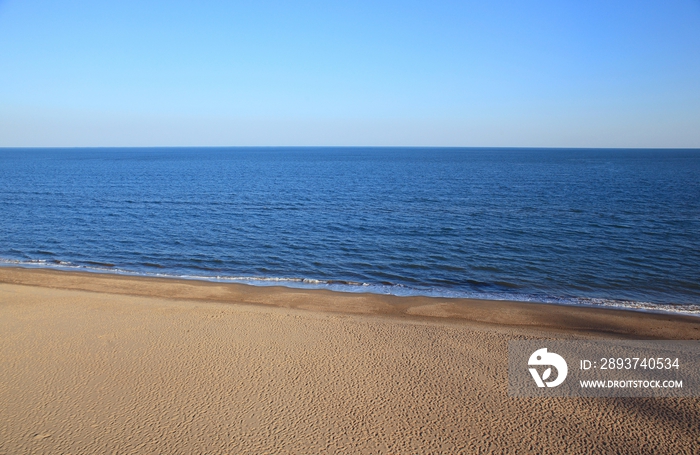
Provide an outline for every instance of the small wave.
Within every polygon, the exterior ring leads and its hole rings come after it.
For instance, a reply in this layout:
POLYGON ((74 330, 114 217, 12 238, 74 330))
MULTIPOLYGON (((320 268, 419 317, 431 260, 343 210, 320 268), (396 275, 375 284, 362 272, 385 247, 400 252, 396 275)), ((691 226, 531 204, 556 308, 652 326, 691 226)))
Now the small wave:
POLYGON ((200 270, 207 272, 213 272, 217 271, 217 269, 201 265, 193 264, 189 264, 187 267, 191 269, 195 269, 200 270))
POLYGON ((111 267, 115 267, 115 264, 103 262, 93 261, 85 261, 86 264, 89 264, 98 266, 111 267))
POLYGON ((331 285, 337 285, 358 286, 369 286, 369 283, 365 283, 352 281, 340 280, 328 280, 324 283, 331 285))

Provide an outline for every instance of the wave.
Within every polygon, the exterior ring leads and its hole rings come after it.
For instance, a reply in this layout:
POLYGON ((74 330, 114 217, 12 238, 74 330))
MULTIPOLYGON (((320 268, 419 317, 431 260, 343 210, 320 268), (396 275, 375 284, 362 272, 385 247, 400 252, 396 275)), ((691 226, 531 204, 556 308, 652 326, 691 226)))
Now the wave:
POLYGON ((109 268, 115 267, 115 264, 102 262, 94 261, 84 261, 88 264, 90 264, 96 266, 111 267, 109 268))
MULTIPOLYGON (((0 266, 10 266, 32 268, 50 268, 71 271, 80 271, 121 275, 194 280, 229 283, 235 283, 259 286, 280 286, 304 289, 325 289, 339 292, 384 294, 382 295, 477 299, 484 300, 503 300, 576 306, 612 308, 654 313, 691 315, 700 317, 700 304, 663 304, 640 301, 583 297, 572 297, 527 293, 484 292, 450 288, 414 286, 390 282, 372 283, 333 279, 328 280, 298 277, 237 276, 229 275, 196 275, 171 272, 156 272, 138 271, 120 268, 113 264, 94 261, 86 261, 89 265, 72 263, 68 261, 36 259, 20 260, 0 258, 0 266)), ((163 267, 156 264, 147 263, 151 267, 163 267)))

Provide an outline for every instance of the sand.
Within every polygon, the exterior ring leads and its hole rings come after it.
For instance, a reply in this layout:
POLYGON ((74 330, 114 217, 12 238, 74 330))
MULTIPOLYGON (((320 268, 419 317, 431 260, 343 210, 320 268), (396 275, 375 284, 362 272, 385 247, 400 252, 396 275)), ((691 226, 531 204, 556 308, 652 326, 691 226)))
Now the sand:
POLYGON ((700 339, 700 318, 535 304, 379 296, 51 271, 0 268, 0 454, 33 453, 370 453, 393 454, 442 453, 700 453, 700 399, 510 398, 507 394, 507 342, 512 339, 631 338, 700 339))

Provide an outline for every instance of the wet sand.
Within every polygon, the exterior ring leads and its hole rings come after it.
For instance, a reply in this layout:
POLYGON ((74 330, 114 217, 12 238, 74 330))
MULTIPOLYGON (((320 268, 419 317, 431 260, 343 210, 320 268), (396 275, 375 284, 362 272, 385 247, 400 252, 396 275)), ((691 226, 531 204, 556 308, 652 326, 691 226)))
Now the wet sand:
POLYGON ((65 272, 36 269, 0 268, 0 454, 29 453, 354 453, 699 453, 700 399, 516 399, 507 396, 507 342, 512 339, 614 339, 619 338, 700 339, 700 318, 526 303, 385 296, 65 272))

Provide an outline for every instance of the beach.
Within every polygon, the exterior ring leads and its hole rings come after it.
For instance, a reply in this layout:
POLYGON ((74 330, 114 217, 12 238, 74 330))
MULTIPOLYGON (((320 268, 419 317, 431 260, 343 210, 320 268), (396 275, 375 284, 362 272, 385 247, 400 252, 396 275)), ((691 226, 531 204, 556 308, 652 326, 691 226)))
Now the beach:
POLYGON ((385 453, 697 453, 700 447, 700 399, 512 398, 507 393, 507 344, 513 339, 700 339, 700 317, 518 302, 377 295, 168 279, 2 267, 0 277, 0 453, 385 453))

